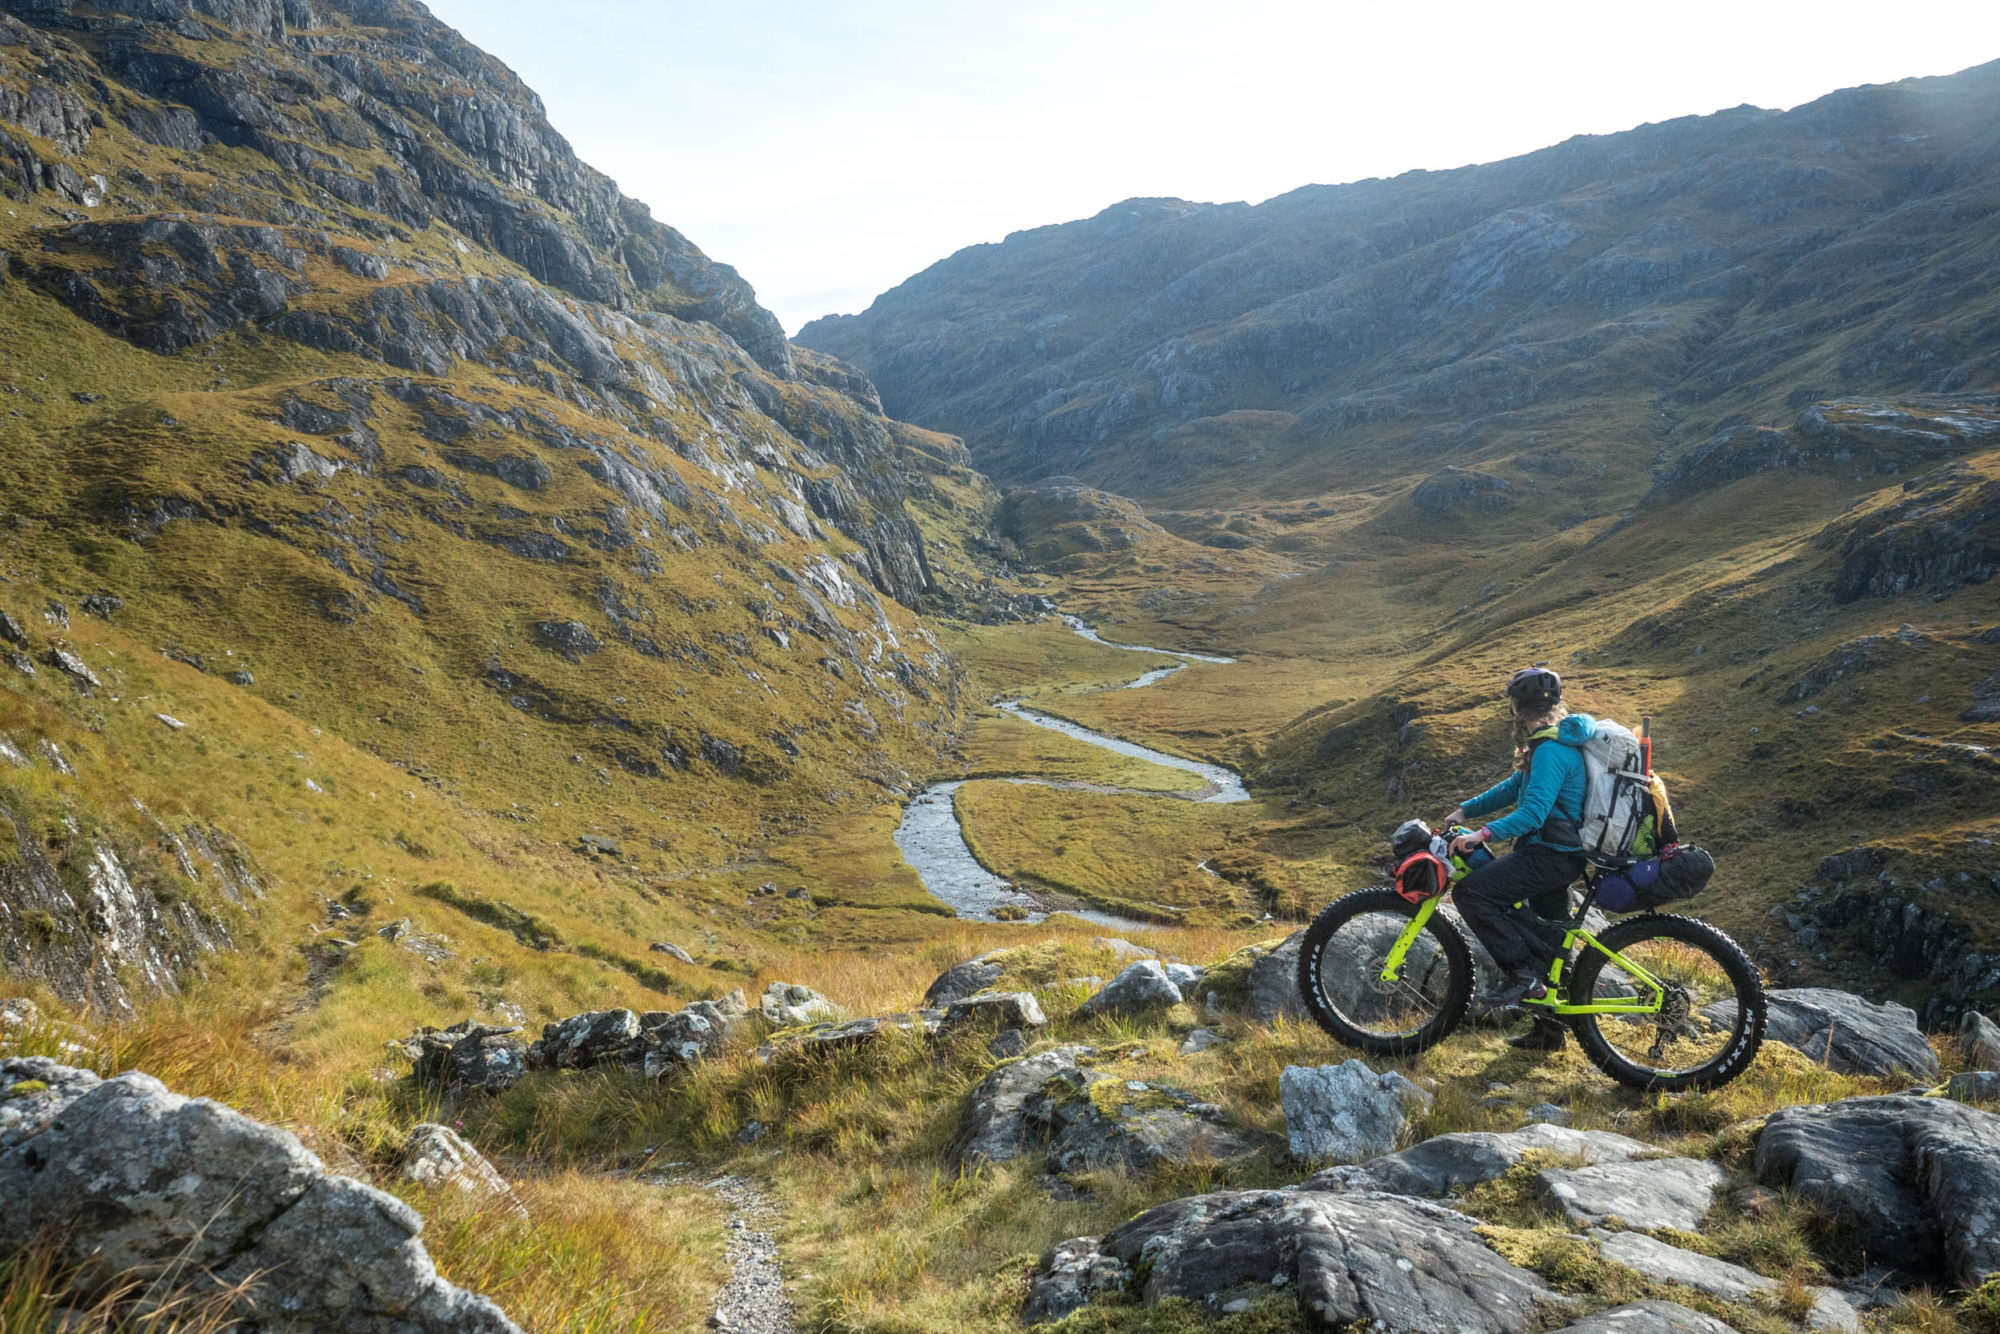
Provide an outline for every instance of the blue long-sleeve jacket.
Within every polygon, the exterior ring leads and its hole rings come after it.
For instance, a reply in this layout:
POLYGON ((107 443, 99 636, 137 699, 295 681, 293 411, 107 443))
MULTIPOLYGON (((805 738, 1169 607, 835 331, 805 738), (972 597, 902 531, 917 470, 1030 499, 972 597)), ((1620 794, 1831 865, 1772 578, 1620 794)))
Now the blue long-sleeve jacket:
POLYGON ((1540 837, 1541 828, 1553 813, 1581 824, 1586 790, 1586 770, 1580 747, 1589 740, 1596 727, 1590 715, 1570 714, 1560 722, 1555 738, 1536 747, 1525 785, 1520 770, 1462 805, 1469 820, 1513 804, 1514 811, 1486 824, 1495 840, 1525 837, 1564 850, 1578 850, 1577 842, 1548 842, 1540 837))

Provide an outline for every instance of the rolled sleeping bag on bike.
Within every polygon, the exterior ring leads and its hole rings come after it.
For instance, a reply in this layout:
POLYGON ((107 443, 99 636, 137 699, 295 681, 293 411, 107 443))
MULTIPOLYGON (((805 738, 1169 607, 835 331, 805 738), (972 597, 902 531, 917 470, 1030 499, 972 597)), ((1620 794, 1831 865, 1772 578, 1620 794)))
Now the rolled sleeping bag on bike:
POLYGON ((1596 904, 1609 913, 1625 913, 1650 909, 1695 896, 1707 885, 1716 867, 1709 852, 1694 845, 1675 845, 1656 856, 1604 874, 1598 882, 1596 904))
POLYGON ((1414 904, 1418 904, 1443 892, 1450 880, 1450 872, 1445 862, 1427 847, 1400 860, 1395 868, 1395 889, 1400 896, 1414 904))

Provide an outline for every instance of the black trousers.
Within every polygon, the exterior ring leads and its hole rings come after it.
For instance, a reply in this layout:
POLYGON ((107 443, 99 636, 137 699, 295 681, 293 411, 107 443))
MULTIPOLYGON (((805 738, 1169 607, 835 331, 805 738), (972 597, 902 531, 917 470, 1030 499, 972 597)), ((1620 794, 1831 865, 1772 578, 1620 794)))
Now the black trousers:
POLYGON ((1459 911, 1503 971, 1543 965, 1554 956, 1562 937, 1561 928, 1550 925, 1570 916, 1567 888, 1583 873, 1586 863, 1582 852, 1563 852, 1536 843, 1517 844, 1515 850, 1471 872, 1458 884, 1453 897, 1459 911))

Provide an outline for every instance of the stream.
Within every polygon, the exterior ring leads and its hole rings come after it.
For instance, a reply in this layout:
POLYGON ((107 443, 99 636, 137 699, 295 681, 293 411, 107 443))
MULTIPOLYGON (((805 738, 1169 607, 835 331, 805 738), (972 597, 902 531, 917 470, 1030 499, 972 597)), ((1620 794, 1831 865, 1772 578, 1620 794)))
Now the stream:
MULTIPOLYGON (((1047 915, 1035 898, 980 865, 967 844, 955 810, 954 796, 965 780, 954 780, 930 785, 907 806, 894 836, 899 850, 933 896, 953 908, 958 916, 999 921, 994 911, 1005 906, 1026 914, 1013 920, 1035 922, 1047 915)), ((1217 803, 1245 802, 1250 798, 1240 776, 1227 768, 1158 751, 1007 700, 996 707, 1022 720, 1112 752, 1195 775, 1205 780, 1203 789, 1181 793, 1154 793, 1022 775, 1005 780, 1014 783, 1217 803)), ((1115 689, 1145 688, 1185 668, 1192 663, 1229 664, 1230 658, 1106 641, 1077 617, 1064 615, 1061 620, 1079 636, 1106 647, 1179 659, 1175 665, 1151 670, 1115 689)), ((1120 931, 1152 930, 1154 925, 1087 909, 1063 908, 1072 915, 1120 931)))

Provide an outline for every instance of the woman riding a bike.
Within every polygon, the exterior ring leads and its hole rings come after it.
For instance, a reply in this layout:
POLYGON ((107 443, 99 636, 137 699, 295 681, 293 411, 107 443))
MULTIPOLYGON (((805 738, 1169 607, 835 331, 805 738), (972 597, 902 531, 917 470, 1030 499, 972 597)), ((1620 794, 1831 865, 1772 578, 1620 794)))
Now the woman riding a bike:
MULTIPOLYGON (((1496 840, 1515 839, 1514 850, 1474 869, 1459 884, 1454 898, 1465 920, 1490 953, 1502 976, 1495 987, 1478 998, 1489 1010, 1544 996, 1548 964, 1561 947, 1563 931, 1556 923, 1569 917, 1568 889, 1587 868, 1579 839, 1588 777, 1579 747, 1589 740, 1595 724, 1588 715, 1570 714, 1562 702, 1562 684, 1557 672, 1533 666, 1514 673, 1506 691, 1512 709, 1515 769, 1505 780, 1465 802, 1445 820, 1449 827, 1513 806, 1512 812, 1454 840, 1453 849, 1463 853, 1496 840)), ((1538 1050, 1558 1050, 1566 1041, 1566 1028, 1551 1015, 1539 1014, 1531 1032, 1510 1040, 1512 1046, 1538 1050)))

